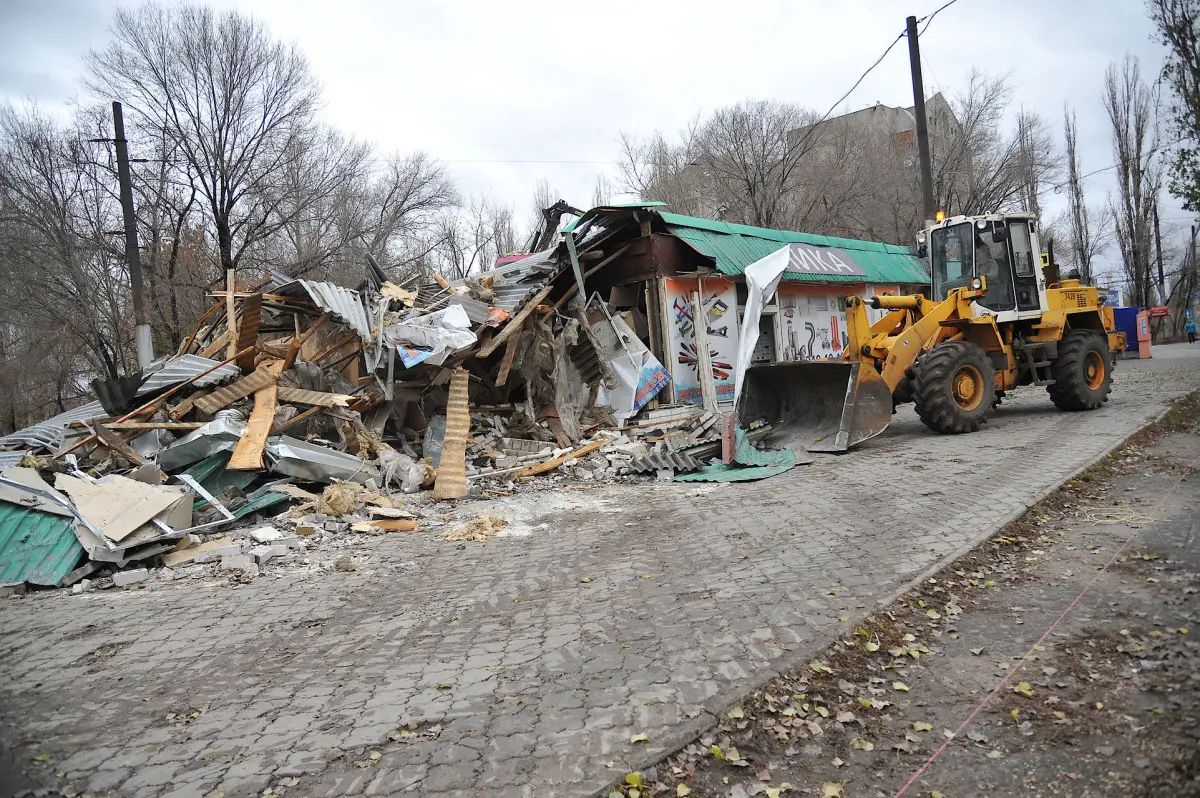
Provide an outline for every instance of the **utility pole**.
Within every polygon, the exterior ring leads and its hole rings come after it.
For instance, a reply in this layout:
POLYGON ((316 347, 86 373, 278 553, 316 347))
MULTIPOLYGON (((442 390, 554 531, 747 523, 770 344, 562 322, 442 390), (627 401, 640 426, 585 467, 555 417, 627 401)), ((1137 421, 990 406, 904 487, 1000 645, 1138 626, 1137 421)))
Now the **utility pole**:
POLYGON ((123 122, 123 111, 121 103, 114 101, 112 105, 114 125, 114 140, 116 152, 120 197, 124 221, 125 243, 125 258, 130 274, 135 325, 135 342, 139 368, 145 369, 154 359, 151 329, 144 302, 136 217, 134 209, 127 143, 123 122))
POLYGON ((1157 199, 1153 206, 1153 220, 1157 263, 1159 304, 1166 305, 1165 279, 1164 272, 1162 247, 1157 199))
POLYGON ((932 182, 932 175, 927 122, 916 17, 911 15, 907 19, 907 31, 914 98, 914 112, 916 124, 916 136, 920 168, 920 174, 923 198, 923 209, 924 219, 931 223, 935 217, 936 210, 932 182))

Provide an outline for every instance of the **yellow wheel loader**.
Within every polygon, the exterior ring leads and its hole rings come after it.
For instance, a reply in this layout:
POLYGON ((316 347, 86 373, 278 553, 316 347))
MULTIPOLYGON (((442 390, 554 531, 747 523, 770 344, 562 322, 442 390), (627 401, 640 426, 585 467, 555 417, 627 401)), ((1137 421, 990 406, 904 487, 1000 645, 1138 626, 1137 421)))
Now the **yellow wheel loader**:
POLYGON ((1112 309, 1102 305, 1096 289, 1071 279, 1047 281, 1048 261, 1040 254, 1035 219, 1022 213, 947 218, 917 236, 931 275, 931 299, 923 295, 846 298, 848 344, 838 360, 780 363, 747 369, 736 412, 736 422, 743 427, 761 419, 775 424, 771 443, 817 451, 843 451, 884 431, 897 405, 912 401, 922 422, 936 432, 950 434, 977 431, 1008 391, 1023 385, 1045 385, 1054 404, 1067 411, 1098 409, 1109 397, 1116 351, 1124 347, 1123 334, 1114 331, 1112 309), (872 323, 867 307, 887 312, 872 323))

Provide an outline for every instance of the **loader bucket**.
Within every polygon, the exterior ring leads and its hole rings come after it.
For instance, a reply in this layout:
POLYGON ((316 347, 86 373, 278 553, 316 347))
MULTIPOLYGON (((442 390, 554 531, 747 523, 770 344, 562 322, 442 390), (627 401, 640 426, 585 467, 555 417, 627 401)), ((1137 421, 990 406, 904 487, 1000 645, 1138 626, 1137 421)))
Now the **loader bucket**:
POLYGON ((765 420, 775 425, 768 439, 770 445, 805 449, 816 452, 842 452, 882 432, 889 424, 893 409, 892 394, 876 370, 856 362, 832 361, 803 361, 750 367, 746 372, 737 407, 737 424, 746 429, 754 421, 765 420))

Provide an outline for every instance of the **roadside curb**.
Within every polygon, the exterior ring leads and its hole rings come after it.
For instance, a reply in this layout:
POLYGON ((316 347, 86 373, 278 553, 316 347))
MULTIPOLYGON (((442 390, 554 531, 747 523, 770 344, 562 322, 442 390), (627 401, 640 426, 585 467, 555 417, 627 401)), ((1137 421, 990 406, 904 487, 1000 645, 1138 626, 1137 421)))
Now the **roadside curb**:
MULTIPOLYGON (((793 651, 759 671, 746 687, 739 690, 735 700, 717 695, 705 702, 699 715, 674 729, 663 738, 663 743, 646 749, 644 754, 628 761, 626 771, 608 778, 603 785, 585 794, 597 798, 605 798, 611 784, 623 778, 624 772, 642 771, 681 749, 718 723, 725 712, 739 703, 743 698, 789 672, 827 648, 837 635, 816 647, 807 647, 793 651)), ((930 577, 969 554, 998 532, 1026 514, 1031 506, 1041 501, 1097 465, 1149 427, 1162 421, 1180 399, 1178 397, 1168 402, 1162 409, 1128 434, 1023 506, 1010 512, 997 525, 993 525, 950 554, 938 560, 894 591, 876 602, 866 611, 857 616, 856 621, 889 606, 930 577)), ((1191 395, 1189 390, 1182 397, 1191 395)))

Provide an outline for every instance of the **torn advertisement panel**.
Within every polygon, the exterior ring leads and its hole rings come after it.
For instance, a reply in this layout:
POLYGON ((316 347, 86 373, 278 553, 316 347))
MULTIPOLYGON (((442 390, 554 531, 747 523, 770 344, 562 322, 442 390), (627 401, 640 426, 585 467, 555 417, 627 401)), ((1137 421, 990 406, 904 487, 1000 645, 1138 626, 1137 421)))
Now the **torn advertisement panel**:
POLYGON ((391 325, 384 330, 384 341, 395 348, 406 368, 426 361, 434 365, 442 364, 450 352, 476 344, 476 334, 470 331, 471 322, 462 306, 456 304, 431 313, 391 325))
POLYGON ((604 310, 590 310, 587 315, 594 343, 601 348, 600 356, 606 360, 617 385, 612 390, 601 384, 597 394, 597 404, 611 406, 617 419, 626 419, 634 415, 661 391, 671 380, 670 374, 620 316, 612 316, 604 310))
POLYGON ((738 337, 737 358, 734 364, 734 398, 735 405, 740 394, 746 370, 751 363, 753 353, 759 337, 759 324, 763 307, 775 293, 780 281, 790 262, 789 248, 785 246, 775 252, 747 266, 744 274, 747 287, 747 297, 741 326, 738 337))

